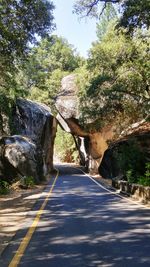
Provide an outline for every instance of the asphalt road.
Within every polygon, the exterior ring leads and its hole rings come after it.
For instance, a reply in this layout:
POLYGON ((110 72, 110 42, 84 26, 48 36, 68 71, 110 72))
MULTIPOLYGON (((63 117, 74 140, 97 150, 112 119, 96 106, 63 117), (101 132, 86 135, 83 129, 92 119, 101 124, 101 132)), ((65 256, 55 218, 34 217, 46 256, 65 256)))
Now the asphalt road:
MULTIPOLYGON (((44 267, 48 266, 53 267, 97 267, 104 266, 113 267, 117 266, 120 267, 150 266, 150 209, 140 206, 106 190, 95 183, 80 171, 66 166, 59 166, 60 174, 57 180, 52 193, 33 235, 18 266, 25 267, 44 267)), ((0 262, 1 267, 9 266, 9 264, 29 226, 41 204, 44 200, 46 193, 43 193, 43 197, 40 198, 33 211, 29 213, 28 219, 17 234, 12 243, 5 251, 0 262)), ((47 189, 49 192, 50 184, 47 189)))

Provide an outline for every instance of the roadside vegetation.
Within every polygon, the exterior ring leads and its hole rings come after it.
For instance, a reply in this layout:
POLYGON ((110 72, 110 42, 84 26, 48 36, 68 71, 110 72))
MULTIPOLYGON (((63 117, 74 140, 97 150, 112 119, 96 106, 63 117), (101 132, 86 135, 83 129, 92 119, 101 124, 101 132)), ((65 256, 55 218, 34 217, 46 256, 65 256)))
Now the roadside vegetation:
POLYGON ((10 192, 14 190, 14 187, 18 189, 29 189, 34 188, 35 184, 36 186, 36 182, 34 178, 35 177, 29 176, 25 177, 21 177, 23 178, 18 180, 17 176, 11 183, 7 181, 4 179, 0 179, 0 195, 6 195, 10 193, 10 192))
POLYGON ((115 157, 118 167, 123 175, 124 179, 126 179, 129 183, 133 183, 140 184, 146 186, 150 186, 150 163, 145 161, 146 156, 143 150, 141 150, 141 149, 135 141, 130 141, 125 145, 118 149, 115 155, 115 157))
POLYGON ((8 182, 4 180, 1 180, 0 178, 0 195, 4 195, 9 193, 9 186, 10 186, 8 182))

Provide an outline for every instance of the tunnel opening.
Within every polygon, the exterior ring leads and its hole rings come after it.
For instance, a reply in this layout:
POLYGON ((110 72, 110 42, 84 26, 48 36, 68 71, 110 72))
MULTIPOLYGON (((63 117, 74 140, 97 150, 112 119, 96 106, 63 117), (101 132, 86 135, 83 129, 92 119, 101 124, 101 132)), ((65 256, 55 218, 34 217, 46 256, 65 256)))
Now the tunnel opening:
POLYGON ((78 150, 76 145, 75 140, 72 134, 65 131, 59 126, 59 124, 58 123, 56 137, 55 136, 54 152, 54 164, 59 163, 73 163, 78 164, 80 163, 80 159, 78 150))

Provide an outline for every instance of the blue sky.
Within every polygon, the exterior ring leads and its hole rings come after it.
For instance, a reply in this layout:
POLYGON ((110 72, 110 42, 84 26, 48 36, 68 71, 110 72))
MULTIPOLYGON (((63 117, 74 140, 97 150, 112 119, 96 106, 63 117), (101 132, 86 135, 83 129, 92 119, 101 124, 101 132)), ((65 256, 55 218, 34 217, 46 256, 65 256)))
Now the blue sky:
POLYGON ((87 18, 80 19, 77 15, 72 13, 73 7, 75 0, 53 0, 53 2, 56 7, 54 12, 55 22, 57 26, 57 30, 54 33, 58 35, 58 36, 62 36, 67 39, 69 43, 73 45, 82 56, 87 56, 87 52, 91 46, 91 43, 96 40, 96 21, 95 19, 87 18))

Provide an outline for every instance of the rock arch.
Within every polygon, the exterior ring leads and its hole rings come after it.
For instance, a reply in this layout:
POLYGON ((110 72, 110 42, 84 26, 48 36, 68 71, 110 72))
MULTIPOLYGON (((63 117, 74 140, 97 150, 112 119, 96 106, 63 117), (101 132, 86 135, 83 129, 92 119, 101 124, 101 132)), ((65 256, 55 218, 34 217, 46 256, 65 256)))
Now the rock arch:
POLYGON ((55 100, 55 105, 58 113, 56 118, 61 126, 64 130, 71 133, 74 137, 77 148, 79 152, 80 158, 81 163, 87 167, 90 172, 94 173, 98 173, 98 168, 103 156, 104 152, 108 148, 107 141, 113 136, 113 132, 111 127, 104 128, 103 131, 96 132, 90 133, 84 130, 80 123, 79 117, 80 117, 79 111, 78 90, 76 83, 76 76, 74 73, 63 78, 61 83, 61 87, 60 91, 55 100))

